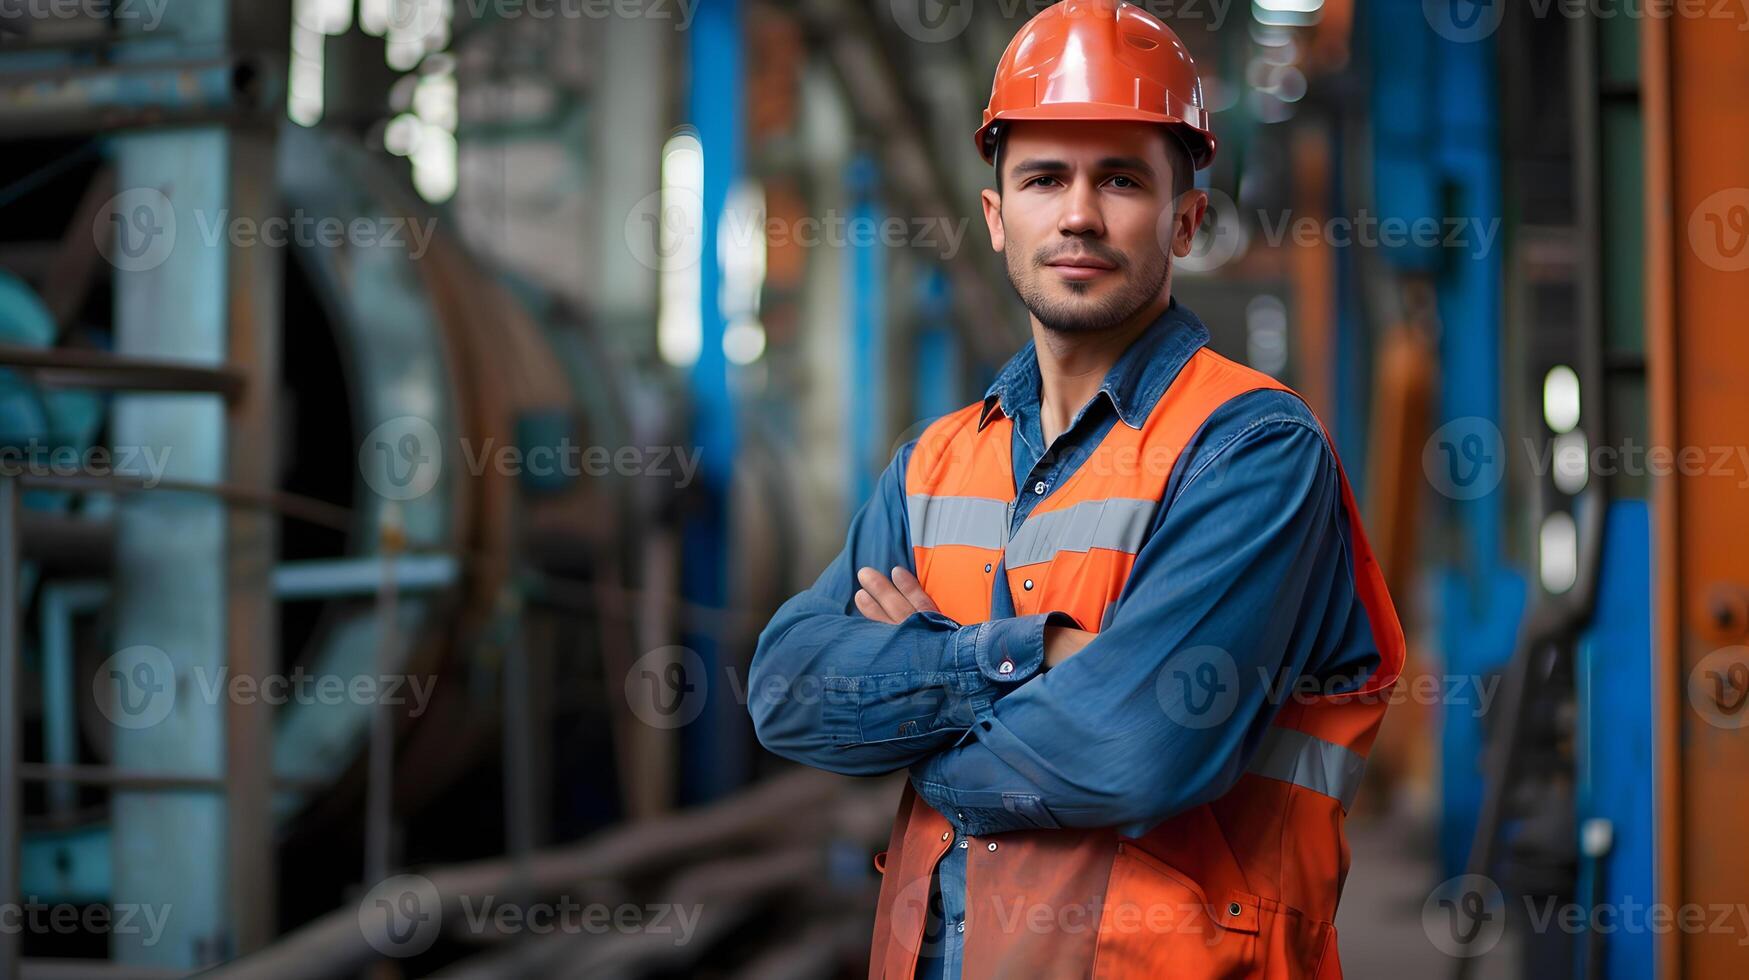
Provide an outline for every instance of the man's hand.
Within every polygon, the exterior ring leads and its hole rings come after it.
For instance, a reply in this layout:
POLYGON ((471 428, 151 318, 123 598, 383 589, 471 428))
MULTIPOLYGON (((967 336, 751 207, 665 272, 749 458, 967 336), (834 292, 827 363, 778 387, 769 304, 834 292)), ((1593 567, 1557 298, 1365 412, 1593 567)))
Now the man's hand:
POLYGON ((1096 634, 1092 632, 1070 627, 1046 626, 1044 632, 1045 649, 1044 658, 1047 667, 1055 667, 1077 653, 1095 638, 1096 634))
POLYGON ((939 608, 927 594, 918 579, 906 569, 896 566, 892 569, 890 580, 874 568, 864 566, 857 571, 857 578, 862 587, 855 593, 854 602, 858 610, 871 620, 889 624, 897 624, 915 612, 940 612, 939 608))

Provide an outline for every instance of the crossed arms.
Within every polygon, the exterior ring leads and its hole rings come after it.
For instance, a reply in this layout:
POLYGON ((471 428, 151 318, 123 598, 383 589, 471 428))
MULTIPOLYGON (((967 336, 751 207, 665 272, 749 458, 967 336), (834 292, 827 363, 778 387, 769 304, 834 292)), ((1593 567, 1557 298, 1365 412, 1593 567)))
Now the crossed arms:
POLYGON ((1244 396, 1217 413, 1178 469, 1106 629, 1096 635, 1080 631, 1066 615, 1044 614, 962 625, 940 613, 912 573, 903 492, 910 444, 899 451, 851 526, 846 546, 811 587, 785 603, 759 637, 747 690, 756 731, 768 750, 812 766, 855 776, 907 768, 919 794, 969 835, 1039 827, 1145 827, 1221 794, 1237 780, 1278 705, 1271 693, 1311 670, 1351 669, 1372 654, 1369 624, 1353 593, 1337 465, 1316 423, 1295 398, 1244 396))

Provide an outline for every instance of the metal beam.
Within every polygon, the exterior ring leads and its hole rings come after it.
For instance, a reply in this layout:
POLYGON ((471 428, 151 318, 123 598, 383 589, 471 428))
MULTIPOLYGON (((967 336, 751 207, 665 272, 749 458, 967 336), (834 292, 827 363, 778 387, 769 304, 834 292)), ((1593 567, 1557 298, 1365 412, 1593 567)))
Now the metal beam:
MULTIPOLYGON (((1749 156, 1749 103, 1742 98, 1743 66, 1749 62, 1749 12, 1721 7, 1730 24, 1713 17, 1647 17, 1640 23, 1645 145, 1646 282, 1647 352, 1653 445, 1674 454, 1742 445, 1744 419, 1749 417, 1749 347, 1740 335, 1741 312, 1749 303, 1749 190, 1744 189, 1742 161, 1749 156)), ((1749 851, 1740 838, 1749 805, 1749 705, 1745 705, 1749 652, 1749 528, 1743 519, 1746 496, 1734 467, 1705 467, 1705 474, 1680 474, 1653 466, 1654 672, 1657 684, 1658 901, 1680 908, 1736 907, 1749 876, 1749 851)), ((1660 976, 1708 979, 1741 976, 1744 951, 1732 929, 1675 930, 1659 937, 1660 976)))
POLYGON ((219 394, 228 400, 236 400, 243 395, 243 375, 233 367, 180 363, 173 360, 128 358, 97 350, 69 348, 40 349, 0 343, 0 366, 10 367, 30 376, 38 383, 46 387, 219 394))

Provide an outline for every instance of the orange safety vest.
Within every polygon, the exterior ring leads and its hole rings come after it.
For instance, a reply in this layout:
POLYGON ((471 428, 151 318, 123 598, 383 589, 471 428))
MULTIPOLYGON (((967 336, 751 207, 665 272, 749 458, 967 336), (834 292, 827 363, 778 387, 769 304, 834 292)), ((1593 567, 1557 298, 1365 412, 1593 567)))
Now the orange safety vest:
MULTIPOLYGON (((1368 613, 1381 664, 1362 690, 1340 695, 1297 694, 1281 706, 1246 772, 1222 797, 1176 814, 1138 838, 1126 838, 1113 829, 1017 830, 974 841, 967 853, 964 977, 1013 977, 1340 978, 1333 922, 1349 861, 1343 821, 1405 655, 1402 632, 1379 567, 1368 546, 1346 476, 1341 476, 1356 593, 1368 613)), ((1243 392, 1286 387, 1204 347, 1191 357, 1139 430, 1116 423, 1092 454, 1008 537, 1008 509, 1016 495, 1011 458, 1012 421, 1004 415, 979 431, 981 402, 936 420, 918 439, 905 477, 911 539, 919 581, 944 614, 965 625, 989 619, 995 570, 1005 567, 1016 616, 1061 610, 1096 631, 1120 594, 1179 455, 1215 409, 1243 392)), ((911 980, 919 959, 934 868, 950 846, 952 825, 906 785, 886 852, 876 860, 883 873, 871 956, 870 979, 911 980)))

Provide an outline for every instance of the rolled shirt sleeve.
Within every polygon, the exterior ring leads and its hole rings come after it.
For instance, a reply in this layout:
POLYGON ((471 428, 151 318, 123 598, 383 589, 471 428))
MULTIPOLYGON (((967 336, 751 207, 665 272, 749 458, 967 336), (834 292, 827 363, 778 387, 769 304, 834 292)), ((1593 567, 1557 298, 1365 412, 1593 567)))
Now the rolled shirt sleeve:
POLYGON ((918 612, 895 625, 870 621, 854 608, 857 569, 868 565, 887 574, 897 565, 914 571, 904 494, 905 472, 915 442, 902 446, 879 479, 875 491, 852 520, 845 546, 810 588, 787 600, 760 634, 750 668, 747 698, 760 743, 776 754, 818 768, 851 775, 872 775, 900 769, 955 742, 995 700, 1037 675, 1043 661, 1045 614, 963 626, 940 613, 918 612))

